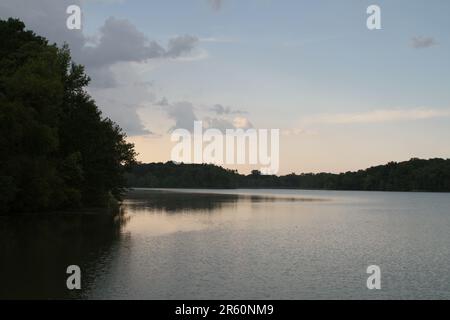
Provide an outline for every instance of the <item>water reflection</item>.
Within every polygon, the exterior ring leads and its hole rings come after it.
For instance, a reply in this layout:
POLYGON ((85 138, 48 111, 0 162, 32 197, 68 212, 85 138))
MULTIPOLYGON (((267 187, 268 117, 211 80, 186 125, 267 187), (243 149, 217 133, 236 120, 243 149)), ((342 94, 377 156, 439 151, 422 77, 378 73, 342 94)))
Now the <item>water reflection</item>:
POLYGON ((169 213, 178 213, 184 211, 209 212, 222 208, 225 205, 231 205, 236 203, 239 199, 238 195, 205 194, 197 193, 199 194, 180 193, 165 191, 153 190, 149 191, 145 190, 131 190, 127 193, 125 205, 126 205, 127 209, 136 210, 143 209, 163 211, 169 213))
POLYGON ((167 213, 192 212, 212 212, 222 208, 232 206, 239 202, 249 202, 253 203, 266 202, 305 202, 324 201, 327 199, 319 198, 296 197, 282 196, 257 195, 213 193, 189 192, 180 192, 164 190, 155 190, 135 189, 129 191, 126 196, 127 200, 125 203, 127 208, 134 210, 140 210, 144 209, 151 210, 163 211, 167 213))
POLYGON ((113 246, 121 237, 121 228, 128 222, 123 213, 119 213, 115 215, 104 213, 66 213, 62 214, 0 216, 0 299, 7 299, 21 298, 26 299, 79 298, 89 291, 94 278, 101 269, 102 258, 108 256, 113 246), (80 265, 82 272, 82 291, 69 291, 66 287, 66 267, 72 264, 80 265))
POLYGON ((32 299, 72 299, 90 297, 105 274, 113 273, 111 270, 132 245, 137 244, 129 239, 145 238, 185 232, 199 231, 226 224, 235 223, 247 215, 249 211, 247 205, 256 204, 263 202, 290 201, 305 201, 299 198, 257 195, 199 193, 190 193, 150 190, 131 190, 127 195, 121 212, 115 215, 96 212, 86 213, 32 214, 8 216, 0 216, 0 299, 13 299, 17 298, 32 299), (69 291, 66 287, 66 267, 73 264, 80 265, 82 272, 82 291, 69 291), (198 213, 208 213, 204 217, 198 213), (129 221, 130 216, 134 217, 129 221))
POLYGON ((114 216, 103 214, 84 214, 22 215, 10 217, 0 217, 0 298, 167 299, 311 299, 446 298, 450 296, 448 265, 449 257, 450 199, 447 194, 402 193, 329 192, 278 190, 237 190, 235 194, 225 190, 180 190, 175 191, 135 190, 127 194, 122 214, 114 216), (383 271, 383 290, 375 293, 366 289, 366 267, 372 264, 378 264, 383 271), (82 291, 67 291, 66 286, 66 267, 77 263, 82 269, 82 291))

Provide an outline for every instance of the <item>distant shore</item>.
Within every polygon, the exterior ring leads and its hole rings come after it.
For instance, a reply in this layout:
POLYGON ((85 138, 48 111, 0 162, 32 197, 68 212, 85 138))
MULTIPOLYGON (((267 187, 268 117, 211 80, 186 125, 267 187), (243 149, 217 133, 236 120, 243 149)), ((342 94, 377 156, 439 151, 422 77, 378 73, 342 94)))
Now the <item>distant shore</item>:
POLYGON ((408 161, 400 162, 390 162, 384 165, 377 166, 362 170, 337 174, 329 173, 312 173, 292 174, 279 176, 271 175, 262 175, 259 171, 255 170, 249 175, 240 174, 236 171, 227 169, 211 164, 176 164, 172 162, 161 163, 137 164, 132 167, 130 172, 126 174, 127 187, 144 188, 229 189, 281 189, 355 191, 388 191, 411 192, 450 192, 450 159, 444 159, 436 158, 427 160, 414 158, 408 161))

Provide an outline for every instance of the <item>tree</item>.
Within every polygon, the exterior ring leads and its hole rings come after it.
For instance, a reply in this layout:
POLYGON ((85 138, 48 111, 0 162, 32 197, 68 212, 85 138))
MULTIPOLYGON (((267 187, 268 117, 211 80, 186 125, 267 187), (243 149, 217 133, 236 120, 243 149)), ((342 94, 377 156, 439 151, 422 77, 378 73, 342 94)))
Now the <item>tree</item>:
POLYGON ((126 142, 126 136, 118 126, 108 118, 104 118, 95 103, 85 90, 89 80, 82 66, 76 64, 72 61, 68 47, 59 48, 55 45, 49 45, 46 39, 25 30, 25 25, 20 21, 12 18, 5 21, 0 20, 0 108, 0 203, 0 212, 19 211, 36 211, 88 205, 105 206, 112 197, 119 199, 125 183, 123 173, 135 159, 134 146, 126 142))

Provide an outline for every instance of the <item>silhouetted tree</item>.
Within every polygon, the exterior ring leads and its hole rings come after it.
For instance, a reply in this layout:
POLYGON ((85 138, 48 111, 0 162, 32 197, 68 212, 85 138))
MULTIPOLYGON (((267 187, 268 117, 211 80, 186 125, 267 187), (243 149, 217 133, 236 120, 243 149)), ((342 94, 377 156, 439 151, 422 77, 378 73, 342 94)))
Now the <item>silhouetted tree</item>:
POLYGON ((109 119, 103 117, 95 103, 85 90, 89 80, 82 66, 72 62, 68 47, 59 48, 55 45, 49 45, 47 40, 25 30, 25 26, 20 20, 11 19, 0 22, 0 212, 19 211, 34 211, 88 205, 105 206, 114 198, 119 199, 125 183, 123 172, 134 160, 135 156, 133 145, 126 142, 126 136, 116 124, 109 119))

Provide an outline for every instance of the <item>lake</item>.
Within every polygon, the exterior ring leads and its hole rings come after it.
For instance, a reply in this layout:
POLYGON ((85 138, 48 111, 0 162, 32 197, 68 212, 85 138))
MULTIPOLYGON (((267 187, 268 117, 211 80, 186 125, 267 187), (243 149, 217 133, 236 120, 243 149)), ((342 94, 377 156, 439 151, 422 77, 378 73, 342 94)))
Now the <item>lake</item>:
POLYGON ((165 190, 137 189, 127 193, 120 214, 88 213, 35 214, 0 217, 0 298, 149 299, 450 299, 450 195, 437 193, 358 192, 287 190, 165 190), (75 264, 82 269, 82 290, 69 292, 66 288, 66 267, 75 264), (381 271, 381 290, 369 290, 365 284, 369 275, 366 271, 369 265, 378 265, 381 271))

